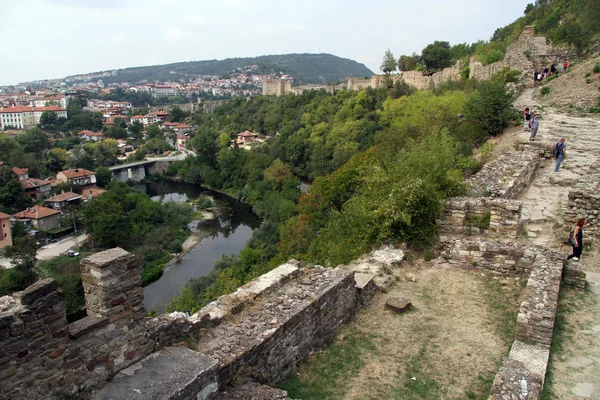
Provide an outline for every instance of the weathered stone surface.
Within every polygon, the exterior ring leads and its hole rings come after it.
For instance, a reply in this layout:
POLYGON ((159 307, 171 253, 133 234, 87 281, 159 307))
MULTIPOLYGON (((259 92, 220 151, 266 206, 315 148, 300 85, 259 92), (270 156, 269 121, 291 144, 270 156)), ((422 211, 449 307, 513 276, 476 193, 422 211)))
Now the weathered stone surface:
POLYGON ((212 358, 182 347, 171 347, 150 355, 132 366, 122 371, 97 394, 92 397, 97 400, 179 400, 196 399, 200 400, 213 398, 218 390, 216 373, 217 361, 212 358))
POLYGON ((472 195, 477 196, 510 199, 515 199, 518 195, 531 181, 540 161, 537 153, 532 151, 516 151, 501 156, 496 160, 486 164, 481 170, 467 181, 471 189, 472 195))
POLYGON ((46 278, 36 282, 24 290, 21 297, 21 303, 26 306, 30 306, 39 299, 57 290, 58 286, 57 282, 51 278, 46 278))
POLYGON ((248 382, 239 384, 233 387, 226 387, 216 398, 216 400, 290 400, 286 391, 259 384, 255 382, 248 382))
POLYGON ((567 235, 570 228, 574 226, 579 218, 585 218, 586 222, 584 229, 584 244, 587 237, 600 238, 600 182, 597 181, 586 185, 582 184, 580 188, 574 188, 569 191, 567 208, 565 214, 565 230, 567 235))
POLYGON ((571 286, 576 288, 580 290, 585 290, 587 278, 585 266, 581 262, 570 260, 564 262, 563 277, 563 283, 571 286))
POLYGON ((97 330, 109 324, 109 319, 104 317, 90 316, 85 317, 68 325, 69 332, 70 338, 77 338, 84 335, 89 332, 97 330))
POLYGON ((508 358, 504 358, 501 367, 494 380, 490 393, 489 400, 522 400, 520 381, 522 377, 526 378, 528 390, 528 395, 527 399, 534 400, 540 399, 543 385, 543 381, 539 378, 537 374, 531 372, 522 362, 508 358))
POLYGON ((387 300, 386 305, 389 308, 397 312, 403 312, 408 310, 412 307, 412 303, 411 299, 407 298, 393 298, 395 299, 391 299, 387 300))

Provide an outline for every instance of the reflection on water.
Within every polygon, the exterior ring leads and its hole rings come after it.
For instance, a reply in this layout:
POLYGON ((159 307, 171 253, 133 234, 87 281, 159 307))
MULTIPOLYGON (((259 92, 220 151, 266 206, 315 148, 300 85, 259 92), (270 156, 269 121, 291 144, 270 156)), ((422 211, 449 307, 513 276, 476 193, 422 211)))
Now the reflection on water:
POLYGON ((239 202, 228 196, 208 190, 196 185, 166 181, 137 185, 136 188, 146 192, 155 201, 168 201, 183 202, 196 199, 202 195, 210 196, 213 200, 215 218, 211 220, 196 222, 194 226, 190 226, 191 230, 203 232, 205 238, 179 262, 165 269, 163 276, 157 281, 152 283, 144 288, 144 304, 147 310, 155 310, 160 313, 164 311, 164 305, 173 298, 190 278, 204 276, 213 268, 214 262, 224 254, 236 254, 243 249, 253 230, 260 225, 260 220, 252 211, 250 206, 239 202))

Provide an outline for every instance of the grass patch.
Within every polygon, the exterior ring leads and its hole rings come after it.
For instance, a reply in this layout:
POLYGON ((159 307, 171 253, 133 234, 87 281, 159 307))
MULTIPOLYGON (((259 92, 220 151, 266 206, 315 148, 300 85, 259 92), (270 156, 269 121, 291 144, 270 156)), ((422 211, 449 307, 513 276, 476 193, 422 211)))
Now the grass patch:
POLYGON ((546 86, 544 86, 543 88, 542 86, 541 92, 542 96, 546 96, 547 95, 551 92, 551 88, 546 86))
POLYGON ((287 378, 279 387, 288 392, 291 398, 307 400, 337 399, 343 397, 349 387, 342 383, 357 375, 357 373, 365 364, 363 358, 366 354, 376 352, 377 348, 374 342, 374 335, 367 334, 354 329, 342 339, 333 344, 327 346, 287 378))
POLYGON ((600 73, 600 63, 596 63, 593 69, 593 73, 600 73))

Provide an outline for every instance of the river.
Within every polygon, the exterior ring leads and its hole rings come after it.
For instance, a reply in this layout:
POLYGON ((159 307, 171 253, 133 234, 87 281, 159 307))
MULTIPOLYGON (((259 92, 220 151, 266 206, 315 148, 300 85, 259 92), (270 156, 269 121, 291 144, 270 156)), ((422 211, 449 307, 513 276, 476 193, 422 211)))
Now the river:
POLYGON ((243 249, 253 230, 260 225, 260 220, 252 211, 251 207, 236 200, 231 197, 194 185, 168 181, 136 185, 136 187, 146 193, 155 201, 167 201, 184 202, 195 199, 202 195, 210 196, 213 200, 216 218, 213 220, 192 224, 189 229, 204 233, 204 239, 188 253, 182 257, 181 261, 166 268, 161 278, 144 288, 144 304, 147 310, 154 310, 159 313, 164 312, 165 304, 178 294, 180 289, 190 278, 204 276, 212 269, 215 261, 221 258, 222 254, 237 254, 243 249))

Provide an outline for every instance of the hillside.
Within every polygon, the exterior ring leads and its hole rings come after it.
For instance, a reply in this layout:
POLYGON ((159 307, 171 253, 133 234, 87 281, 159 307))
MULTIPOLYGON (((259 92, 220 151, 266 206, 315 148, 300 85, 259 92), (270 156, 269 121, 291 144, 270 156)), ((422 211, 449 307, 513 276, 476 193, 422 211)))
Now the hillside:
POLYGON ((304 54, 269 55, 254 57, 183 62, 160 65, 128 68, 116 70, 116 75, 102 78, 105 83, 120 82, 137 82, 145 79, 150 82, 159 81, 171 81, 203 74, 212 75, 225 75, 238 68, 254 64, 259 65, 258 73, 281 72, 294 76, 296 84, 339 82, 349 77, 357 77, 372 76, 373 72, 364 65, 352 60, 339 57, 329 54, 304 54))

